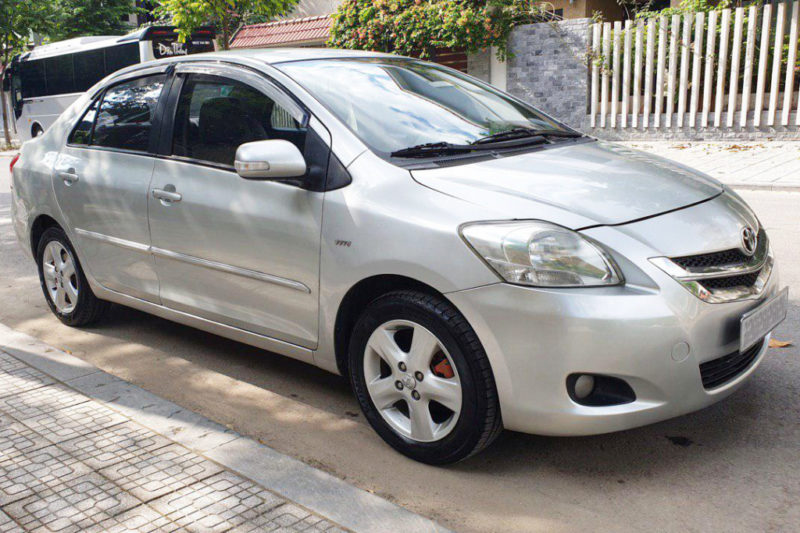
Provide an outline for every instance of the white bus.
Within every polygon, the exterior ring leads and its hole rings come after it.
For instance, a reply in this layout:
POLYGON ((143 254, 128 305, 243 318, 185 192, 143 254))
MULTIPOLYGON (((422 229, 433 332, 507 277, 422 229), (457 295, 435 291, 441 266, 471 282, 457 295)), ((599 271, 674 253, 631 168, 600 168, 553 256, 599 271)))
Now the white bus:
POLYGON ((41 46, 15 57, 3 74, 3 89, 9 91, 9 100, 13 111, 9 117, 21 142, 42 134, 68 106, 98 81, 117 70, 136 63, 173 56, 214 51, 214 30, 207 28, 198 29, 185 43, 178 42, 175 29, 167 26, 151 26, 124 36, 81 37, 41 46))

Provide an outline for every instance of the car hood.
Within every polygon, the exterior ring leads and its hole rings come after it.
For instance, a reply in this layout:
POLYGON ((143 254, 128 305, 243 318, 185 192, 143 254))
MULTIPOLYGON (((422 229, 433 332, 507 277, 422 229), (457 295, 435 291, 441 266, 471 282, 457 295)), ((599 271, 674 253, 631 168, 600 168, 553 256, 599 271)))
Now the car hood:
POLYGON ((619 224, 671 211, 715 197, 723 191, 722 186, 710 177, 669 160, 610 143, 595 141, 574 143, 567 141, 562 145, 528 153, 443 168, 412 170, 412 177, 422 185, 496 211, 501 218, 534 218, 547 220, 574 229, 590 226, 619 224))

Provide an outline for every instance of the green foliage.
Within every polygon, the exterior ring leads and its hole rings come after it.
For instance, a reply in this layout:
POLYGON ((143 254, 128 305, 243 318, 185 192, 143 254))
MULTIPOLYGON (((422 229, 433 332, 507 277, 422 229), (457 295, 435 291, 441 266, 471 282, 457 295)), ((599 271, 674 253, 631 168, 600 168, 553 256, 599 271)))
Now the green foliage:
POLYGON ((160 0, 156 13, 165 18, 178 28, 180 39, 184 40, 197 28, 205 24, 213 24, 218 32, 219 38, 218 42, 222 48, 228 49, 230 39, 237 28, 245 21, 250 20, 254 17, 260 17, 266 19, 272 19, 288 12, 297 4, 298 0, 160 0))
POLYGON ((390 52, 428 58, 439 48, 466 48, 468 52, 475 52, 493 46, 497 47, 498 58, 505 59, 508 54, 507 38, 514 25, 545 20, 545 10, 533 1, 491 0, 345 0, 333 16, 333 24, 328 45, 333 47, 390 52))
POLYGON ((46 33, 52 26, 52 15, 54 11, 54 3, 46 0, 0 0, 0 46, 1 60, 4 65, 16 54, 23 51, 33 32, 40 33, 46 33))
POLYGON ((636 12, 636 19, 647 19, 662 16, 682 15, 688 13, 692 13, 718 11, 731 7, 731 0, 720 0, 714 4, 708 0, 682 0, 678 7, 672 8, 672 7, 657 11, 651 11, 647 9, 636 12))
POLYGON ((129 15, 138 12, 132 0, 53 0, 53 24, 47 34, 51 41, 58 41, 74 37, 96 35, 113 35, 123 33, 131 30, 131 26, 123 20, 129 15))

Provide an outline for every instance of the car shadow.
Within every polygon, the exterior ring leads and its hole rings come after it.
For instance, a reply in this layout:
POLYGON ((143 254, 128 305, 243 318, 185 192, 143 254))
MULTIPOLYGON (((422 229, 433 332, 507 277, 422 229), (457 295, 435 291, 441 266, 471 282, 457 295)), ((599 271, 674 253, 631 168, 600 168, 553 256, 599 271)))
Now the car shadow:
MULTIPOLYGON (((466 461, 447 468, 464 472, 492 472, 515 476, 530 474, 543 466, 560 474, 577 478, 602 476, 621 484, 637 478, 648 477, 670 470, 705 464, 718 458, 726 449, 752 445, 764 452, 771 447, 785 446, 789 435, 774 418, 784 411, 776 410, 776 405, 790 406, 793 410, 800 410, 796 376, 800 376, 797 347, 782 351, 770 350, 752 380, 726 400, 700 411, 648 426, 609 434, 584 437, 545 437, 505 431, 490 448, 466 461)), ((297 400, 339 416, 355 420, 366 425, 346 379, 301 362, 181 325, 122 306, 114 306, 108 317, 100 325, 90 328, 100 334, 128 340, 132 337, 145 346, 172 351, 172 346, 184 357, 211 370, 297 400)), ((800 319, 800 309, 791 307, 792 320, 778 329, 779 337, 785 328, 787 337, 800 319)))

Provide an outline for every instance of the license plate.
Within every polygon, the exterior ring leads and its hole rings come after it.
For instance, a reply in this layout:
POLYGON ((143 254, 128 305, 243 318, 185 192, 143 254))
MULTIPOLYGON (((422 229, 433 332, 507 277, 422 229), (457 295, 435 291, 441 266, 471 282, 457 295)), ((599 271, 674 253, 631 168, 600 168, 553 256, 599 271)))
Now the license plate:
POLYGON ((740 352, 743 352, 752 346, 784 320, 787 314, 788 304, 788 287, 786 287, 774 297, 765 303, 753 310, 743 315, 740 322, 741 327, 740 332, 740 352))

